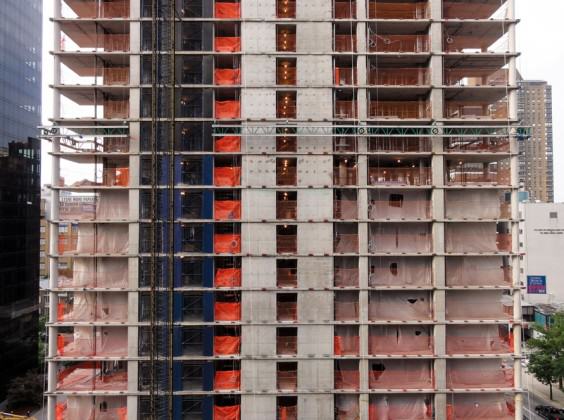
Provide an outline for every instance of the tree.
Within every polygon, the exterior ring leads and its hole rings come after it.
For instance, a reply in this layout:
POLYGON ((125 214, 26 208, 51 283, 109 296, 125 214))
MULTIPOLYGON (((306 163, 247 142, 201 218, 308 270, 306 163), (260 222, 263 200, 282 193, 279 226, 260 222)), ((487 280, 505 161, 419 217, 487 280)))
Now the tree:
POLYGON ((527 346, 531 352, 529 360, 528 368, 538 381, 550 387, 550 398, 552 401, 552 384, 558 381, 560 384, 564 375, 564 313, 557 313, 552 316, 552 321, 549 327, 545 328, 534 324, 533 329, 538 333, 538 337, 531 339, 527 342, 527 346))
POLYGON ((43 399, 43 377, 33 370, 27 372, 25 375, 14 378, 10 383, 7 392, 7 400, 9 408, 16 408, 26 406, 40 407, 43 399))

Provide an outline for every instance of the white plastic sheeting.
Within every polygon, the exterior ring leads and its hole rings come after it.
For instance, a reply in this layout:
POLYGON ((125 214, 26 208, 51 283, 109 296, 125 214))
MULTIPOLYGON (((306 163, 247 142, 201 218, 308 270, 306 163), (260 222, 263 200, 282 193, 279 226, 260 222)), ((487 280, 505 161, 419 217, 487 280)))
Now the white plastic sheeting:
POLYGON ((446 251, 454 253, 473 252, 498 252, 498 247, 497 243, 498 239, 496 223, 450 223, 446 225, 445 232, 446 251))
POLYGON ((496 190, 452 190, 446 192, 445 203, 445 217, 453 219, 476 219, 480 218, 487 219, 497 219, 501 217, 501 211, 503 203, 500 197, 500 193, 496 190))
POLYGON ((369 332, 369 353, 373 355, 396 354, 432 354, 433 350, 433 337, 430 333, 429 327, 425 326, 371 326, 369 332))
POLYGON ((360 414, 359 399, 358 395, 335 395, 335 420, 357 420, 360 418, 360 414))
POLYGON ((447 387, 452 388, 471 389, 476 388, 480 389, 485 388, 512 388, 514 385, 514 381, 512 365, 512 361, 499 359, 485 359, 465 360, 453 359, 447 361, 447 387))
POLYGON ((370 395, 369 420, 423 420, 432 418, 432 407, 430 402, 431 398, 423 396, 417 395, 404 396, 400 395, 387 395, 383 396, 375 395, 370 395))
POLYGON ((507 285, 511 280, 511 268, 502 257, 493 256, 489 257, 475 256, 477 257, 447 257, 445 262, 446 272, 446 282, 447 286, 490 286, 507 285))
POLYGON ((508 319, 512 317, 512 307, 513 301, 510 296, 504 295, 502 291, 447 291, 446 296, 446 320, 497 320, 508 319))
POLYGON ((105 321, 118 321, 125 322, 127 319, 127 293, 97 293, 75 292, 73 296, 72 303, 66 307, 63 314, 59 318, 63 321, 92 321, 96 320, 105 321))
POLYGON ((99 192, 99 200, 97 204, 96 214, 97 218, 101 219, 120 220, 127 219, 129 214, 129 204, 128 191, 117 191, 106 190, 99 192))
POLYGON ((369 320, 373 321, 396 320, 406 321, 415 320, 429 320, 432 316, 430 293, 422 291, 388 291, 382 292, 378 292, 370 292, 369 297, 369 305, 368 312, 369 320))
POLYGON ((77 253, 127 253, 129 244, 129 232, 128 225, 122 224, 99 225, 89 224, 80 224, 78 230, 77 253))
POLYGON ((62 348, 59 352, 61 356, 87 356, 91 355, 102 356, 127 356, 127 329, 120 327, 98 327, 95 329, 91 327, 76 326, 73 331, 71 341, 62 348))
POLYGON ((431 260, 426 258, 414 257, 371 257, 370 262, 369 287, 380 286, 429 285, 432 283, 432 273, 431 260))
POLYGON ((368 218, 373 219, 393 219, 410 218, 414 219, 419 218, 428 218, 430 213, 430 201, 427 191, 380 190, 371 192, 368 208, 368 218))
POLYGON ((430 252, 432 247, 430 224, 421 223, 406 223, 402 224, 386 223, 371 223, 369 233, 369 252, 376 253, 386 253, 403 252, 407 253, 430 252))
POLYGON ((95 259, 89 258, 74 258, 71 263, 73 268, 69 270, 59 271, 58 282, 59 287, 93 287, 122 288, 127 287, 128 281, 128 262, 126 258, 99 258, 95 259))
POLYGON ((403 360, 384 359, 380 360, 373 360, 369 361, 369 389, 424 389, 433 388, 433 375, 431 361, 427 360, 403 360))
POLYGON ((500 326, 494 325, 475 325, 463 326, 451 325, 446 327, 446 346, 447 354, 492 354, 511 353, 512 349, 510 345, 511 340, 510 335, 507 330, 503 330, 500 326))
POLYGON ((515 418, 514 407, 514 400, 502 394, 453 394, 448 398, 449 414, 448 420, 512 420, 515 418))

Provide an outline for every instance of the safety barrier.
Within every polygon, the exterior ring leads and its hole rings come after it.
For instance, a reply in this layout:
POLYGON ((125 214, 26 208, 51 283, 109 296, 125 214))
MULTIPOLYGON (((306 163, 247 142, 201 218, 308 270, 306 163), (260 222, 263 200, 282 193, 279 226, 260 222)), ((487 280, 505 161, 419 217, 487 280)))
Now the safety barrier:
POLYGON ((240 353, 241 340, 241 336, 224 336, 214 335, 214 355, 235 355, 240 353))
POLYGON ((214 186, 235 186, 240 185, 241 173, 241 167, 214 167, 214 186))
POLYGON ((241 74, 240 69, 214 69, 214 79, 216 85, 236 85, 240 84, 240 80, 241 74))
POLYGON ((214 203, 214 216, 215 220, 239 220, 241 217, 241 201, 237 200, 216 200, 214 203))
POLYGON ((214 283, 215 287, 241 287, 241 268, 217 268, 215 274, 215 281, 214 283))
POLYGON ((219 370, 215 372, 214 379, 214 390, 236 390, 240 389, 240 370, 219 370))
POLYGON ((241 50, 241 38, 232 36, 233 37, 226 37, 217 36, 215 39, 215 52, 237 52, 241 50))
POLYGON ((407 292, 401 291, 391 291, 379 292, 369 292, 369 298, 368 319, 371 321, 422 321, 432 319, 432 306, 431 297, 428 292, 418 291, 411 291, 407 292))
POLYGON ((215 152, 239 152, 241 149, 241 141, 240 137, 236 136, 225 136, 216 138, 215 143, 215 152))
POLYGON ((357 253, 359 244, 358 235, 356 234, 351 234, 337 233, 335 236, 333 246, 335 253, 357 253))
POLYGON ((215 102, 215 119, 236 119, 240 118, 240 100, 227 100, 223 101, 217 100, 215 102))
POLYGON ((220 19, 236 19, 240 18, 240 3, 232 2, 215 2, 215 18, 220 19))
POLYGON ((276 312, 278 321, 297 321, 298 316, 297 313, 297 303, 293 302, 277 302, 276 312))
POLYGON ((334 283, 335 287, 358 287, 359 277, 359 268, 348 268, 334 267, 334 283))
POLYGON ((216 301, 214 305, 214 321, 241 321, 241 306, 240 302, 218 302, 216 301))
POLYGON ((334 336, 334 355, 341 356, 358 355, 360 346, 360 336, 334 336))

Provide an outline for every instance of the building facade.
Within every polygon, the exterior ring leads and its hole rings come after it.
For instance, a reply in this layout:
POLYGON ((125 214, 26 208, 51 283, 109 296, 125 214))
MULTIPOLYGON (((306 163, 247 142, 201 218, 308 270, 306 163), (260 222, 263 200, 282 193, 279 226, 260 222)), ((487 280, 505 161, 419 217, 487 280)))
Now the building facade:
POLYGON ((510 0, 396 2, 311 0, 219 1, 56 1, 55 6, 55 123, 43 133, 53 143, 52 212, 51 303, 48 396, 50 417, 77 418, 93 414, 132 419, 395 419, 521 418, 520 347, 521 324, 517 220, 518 160, 517 98, 514 1, 510 0), (95 196, 95 208, 64 216, 59 208, 66 193, 95 196), (77 225, 77 241, 63 250, 56 240, 60 223, 77 225), (57 269, 61 257, 72 260, 66 271, 57 269))
POLYGON ((548 202, 554 202, 553 146, 552 105, 552 88, 546 81, 532 80, 519 80, 518 107, 518 114, 522 125, 531 127, 531 138, 525 142, 520 142, 519 175, 519 180, 523 187, 528 192, 531 201, 548 202))
POLYGON ((523 258, 521 266, 522 270, 522 282, 525 288, 524 299, 527 303, 534 304, 564 305, 564 284, 562 272, 559 262, 560 251, 564 245, 564 203, 520 203, 522 221, 520 231, 520 242, 523 258))
POLYGON ((12 378, 24 374, 28 369, 37 367, 37 315, 39 271, 40 193, 40 143, 37 137, 37 127, 40 123, 41 85, 41 46, 42 8, 40 0, 32 0, 24 3, 14 0, 7 0, 0 3, 0 18, 3 23, 0 29, 0 53, 4 58, 0 67, 0 81, 2 88, 0 94, 0 349, 0 362, 4 377, 0 385, 0 401, 4 398, 6 388, 12 378))

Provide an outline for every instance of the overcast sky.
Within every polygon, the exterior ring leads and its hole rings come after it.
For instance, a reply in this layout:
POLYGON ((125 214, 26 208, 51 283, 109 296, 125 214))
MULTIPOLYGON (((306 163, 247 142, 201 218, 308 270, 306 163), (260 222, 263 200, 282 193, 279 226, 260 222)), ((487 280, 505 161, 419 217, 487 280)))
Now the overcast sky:
MULTIPOLYGON (((517 37, 518 50, 521 54, 518 63, 518 68, 524 78, 546 80, 553 86, 554 163, 555 183, 555 201, 564 202, 564 128, 564 95, 564 25, 561 20, 564 15, 564 0, 516 0, 517 8, 517 16, 521 21, 518 26, 517 37)), ((53 49, 52 28, 48 17, 52 15, 52 0, 44 0, 43 85, 43 119, 45 124, 50 116, 52 107, 52 98, 48 84, 52 83, 52 59, 48 52, 53 49)), ((50 167, 47 153, 48 147, 44 147, 43 174, 43 183, 50 183, 49 173, 50 167)))

